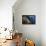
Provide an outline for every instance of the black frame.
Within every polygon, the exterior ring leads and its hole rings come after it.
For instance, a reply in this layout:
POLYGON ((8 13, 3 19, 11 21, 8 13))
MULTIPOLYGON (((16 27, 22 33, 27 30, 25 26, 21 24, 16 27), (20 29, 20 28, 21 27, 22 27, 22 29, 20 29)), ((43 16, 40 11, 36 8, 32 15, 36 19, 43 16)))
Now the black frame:
POLYGON ((36 24, 36 16, 34 15, 22 15, 22 24, 36 24))

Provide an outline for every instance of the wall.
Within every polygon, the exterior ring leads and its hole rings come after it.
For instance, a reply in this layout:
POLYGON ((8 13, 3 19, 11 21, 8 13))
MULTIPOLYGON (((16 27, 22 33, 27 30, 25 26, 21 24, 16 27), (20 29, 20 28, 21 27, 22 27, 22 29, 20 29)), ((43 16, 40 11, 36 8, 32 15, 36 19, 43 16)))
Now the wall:
MULTIPOLYGON (((12 7, 16 1, 17 0, 0 0, 0 32, 1 32, 3 31, 3 34, 2 32, 0 35, 0 38, 5 38, 5 34, 6 36, 10 35, 9 31, 6 32, 4 31, 3 30, 5 29, 2 30, 1 28, 2 26, 4 28, 5 27, 9 29, 10 31, 12 28, 12 14, 13 16, 12 11, 12 7)), ((7 38, 9 38, 8 36, 7 38)))
POLYGON ((41 11, 41 16, 42 14, 41 19, 41 36, 42 40, 41 38, 42 42, 42 46, 46 46, 46 0, 42 0, 41 3, 42 3, 41 8, 42 6, 41 11))
POLYGON ((10 29, 12 29, 12 8, 13 4, 17 1, 15 0, 0 0, 0 27, 6 27, 10 29))
POLYGON ((15 29, 19 30, 18 31, 23 33, 23 37, 26 38, 30 39, 35 41, 36 46, 41 46, 41 0, 18 0, 18 3, 17 1, 13 7, 14 20, 15 28, 15 29), (22 15, 36 15, 36 24, 34 25, 23 25, 22 22, 22 15))
MULTIPOLYGON (((22 5, 20 5, 21 3, 20 3, 22 0, 17 2, 17 3, 16 0, 0 0, 0 26, 3 26, 4 27, 4 26, 7 27, 11 29, 12 28, 12 7, 14 3, 15 3, 16 6, 14 6, 14 8, 13 8, 14 10, 13 10, 15 15, 18 15, 15 17, 16 18, 16 21, 15 22, 17 23, 15 25, 16 25, 16 28, 18 31, 23 32, 24 35, 25 35, 24 37, 27 36, 26 33, 30 34, 31 37, 29 38, 34 39, 36 42, 37 45, 39 44, 39 42, 37 42, 38 41, 41 39, 41 42, 42 42, 42 46, 46 46, 46 36, 45 36, 46 35, 46 0, 42 0, 41 3, 43 4, 41 6, 43 7, 41 9, 42 9, 42 14, 41 15, 38 15, 40 12, 39 13, 38 12, 36 13, 35 10, 33 10, 34 11, 33 13, 36 14, 36 17, 37 17, 37 22, 36 22, 37 24, 36 25, 22 25, 22 23, 21 22, 23 21, 21 19, 22 19, 22 16, 21 15, 23 15, 23 14, 32 14, 32 12, 31 12, 32 10, 31 11, 28 10, 31 8, 30 5, 33 7, 34 6, 35 7, 34 5, 35 5, 34 3, 36 2, 36 5, 38 4, 39 6, 36 6, 37 9, 39 7, 40 8, 40 6, 39 3, 40 1, 37 1, 36 0, 34 1, 34 0, 32 0, 31 2, 34 2, 30 4, 29 7, 26 6, 24 6, 24 8, 22 7, 22 5), (20 10, 22 8, 23 10, 21 10, 21 11, 19 10, 19 11, 16 10, 21 6, 20 10), (41 38, 40 37, 39 34, 41 34, 41 38), (41 17, 39 18, 39 16, 41 17), (19 7, 18 4, 19 4, 19 7), (33 3, 33 6, 32 6, 33 3), (38 26, 41 25, 41 26, 38 26), (18 2, 20 2, 18 3, 18 2), (24 8, 26 8, 24 9, 24 8), (25 9, 27 9, 25 10, 25 9), (17 13, 19 13, 17 14, 17 13), (18 23, 18 22, 20 22, 18 23), (42 23, 40 24, 40 23, 42 23), (42 32, 40 33, 40 32, 42 32), (16 2, 16 3, 15 2, 16 2), (16 4, 17 4, 17 5, 16 4), (27 7, 27 8, 26 7, 27 7), (17 9, 16 9, 17 8, 17 9), (28 8, 28 9, 27 8, 28 8), (27 11, 26 10, 27 10, 27 11), (20 11, 20 12, 19 11, 20 11), (26 11, 26 12, 25 11, 26 11), (17 13, 16 13, 17 12, 17 13), (35 13, 34 12, 35 12, 35 13), (38 13, 38 14, 37 13, 38 13), (41 27, 41 28, 40 27, 41 27), (38 34, 38 35, 37 34, 38 34), (37 36, 37 37, 36 37, 37 36), (39 39, 39 40, 38 40, 39 39)), ((25 0, 24 3, 22 1, 23 5, 26 5, 27 3, 25 4, 25 0)), ((32 9, 34 9, 34 8, 32 8, 32 9)), ((29 3, 28 3, 29 4, 29 3)), ((39 9, 40 10, 40 9, 39 9)), ((37 10, 38 11, 38 10, 37 10)))

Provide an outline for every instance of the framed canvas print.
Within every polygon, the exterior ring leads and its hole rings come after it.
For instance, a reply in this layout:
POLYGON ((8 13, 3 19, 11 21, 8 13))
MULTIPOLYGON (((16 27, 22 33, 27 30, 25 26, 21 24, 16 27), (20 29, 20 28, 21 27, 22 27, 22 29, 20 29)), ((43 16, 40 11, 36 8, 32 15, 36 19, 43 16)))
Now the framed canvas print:
POLYGON ((36 16, 34 15, 22 15, 22 24, 36 24, 36 16))

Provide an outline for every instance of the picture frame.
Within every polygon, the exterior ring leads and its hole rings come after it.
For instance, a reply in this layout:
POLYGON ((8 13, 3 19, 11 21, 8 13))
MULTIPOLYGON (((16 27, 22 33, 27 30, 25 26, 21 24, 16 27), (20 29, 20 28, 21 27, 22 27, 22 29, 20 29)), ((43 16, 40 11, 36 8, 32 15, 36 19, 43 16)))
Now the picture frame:
POLYGON ((36 16, 34 15, 22 15, 22 24, 36 24, 36 16))

